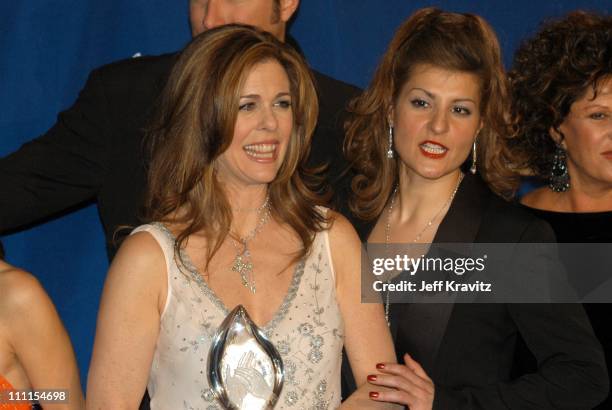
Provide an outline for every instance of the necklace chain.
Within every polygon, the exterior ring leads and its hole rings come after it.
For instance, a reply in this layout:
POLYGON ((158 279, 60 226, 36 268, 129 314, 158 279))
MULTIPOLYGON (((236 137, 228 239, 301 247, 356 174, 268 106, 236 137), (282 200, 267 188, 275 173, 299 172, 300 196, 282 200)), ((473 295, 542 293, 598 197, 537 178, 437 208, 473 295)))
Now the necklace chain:
POLYGON ((252 261, 251 254, 248 247, 249 241, 253 240, 255 237, 263 228, 269 220, 271 215, 269 199, 268 195, 263 205, 256 209, 259 218, 257 224, 253 230, 248 233, 245 237, 241 237, 230 230, 230 239, 236 251, 236 255, 232 264, 231 270, 235 272, 239 273, 242 285, 254 293, 256 292, 255 276, 253 271, 254 267, 252 261), (238 237, 237 241, 234 237, 238 237))
POLYGON ((269 203, 269 196, 267 196, 264 202, 261 206, 254 208, 248 208, 250 207, 242 208, 244 207, 231 208, 233 212, 253 212, 255 211, 259 213, 267 207, 268 207, 269 203))
MULTIPOLYGON (((423 234, 429 229, 442 213, 445 209, 449 207, 455 196, 464 177, 464 173, 460 173, 457 183, 449 198, 434 216, 427 222, 423 228, 415 237, 411 242, 416 243, 421 239, 423 234)), ((400 184, 396 184, 392 194, 388 209, 385 227, 385 246, 388 253, 391 240, 390 236, 391 226, 391 216, 395 203, 400 184)), ((385 306, 385 317, 388 324, 389 324, 390 294, 389 290, 386 291, 385 306)), ((388 279, 386 283, 390 283, 390 279, 388 279)))

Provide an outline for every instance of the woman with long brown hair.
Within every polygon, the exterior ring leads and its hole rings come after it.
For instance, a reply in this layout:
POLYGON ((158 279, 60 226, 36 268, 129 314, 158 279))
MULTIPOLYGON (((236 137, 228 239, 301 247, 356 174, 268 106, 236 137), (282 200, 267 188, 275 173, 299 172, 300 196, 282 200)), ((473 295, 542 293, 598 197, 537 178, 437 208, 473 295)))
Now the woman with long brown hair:
MULTIPOLYGON (((352 116, 347 124, 346 151, 354 170, 352 208, 363 239, 372 244, 425 244, 451 242, 549 242, 555 240, 549 226, 504 199, 512 196, 518 185, 518 178, 509 166, 515 161, 507 145, 507 91, 499 44, 491 27, 480 16, 446 12, 433 8, 419 10, 399 27, 375 73, 371 85, 352 105, 352 116)), ((384 374, 369 375, 373 399, 406 404, 412 409, 588 408, 602 399, 609 386, 601 350, 579 305, 516 304, 423 303, 419 304, 393 304, 387 307, 397 354, 404 359, 405 365, 382 363, 379 367, 384 374), (522 336, 538 360, 538 372, 517 376, 512 375, 516 340, 522 336), (397 388, 392 392, 377 391, 380 386, 397 388)))
MULTIPOLYGON (((207 31, 195 39, 181 54, 166 85, 151 132, 152 146, 147 204, 147 225, 141 226, 123 244, 110 269, 102 299, 88 384, 88 408, 137 408, 146 387, 151 397, 151 408, 219 408, 207 377, 208 354, 214 335, 230 309, 242 303, 275 346, 284 362, 285 380, 277 407, 336 407, 340 405, 340 362, 343 343, 361 385, 379 360, 394 360, 392 342, 379 305, 359 303, 359 240, 350 224, 342 217, 322 207, 324 202, 313 190, 314 177, 303 165, 317 116, 318 103, 310 74, 299 54, 270 35, 242 26, 225 26, 207 31)), ((239 391, 251 393, 267 386, 264 376, 253 369, 246 357, 243 367, 227 380, 239 391)), ((363 388, 342 405, 360 407, 369 400, 363 388)))

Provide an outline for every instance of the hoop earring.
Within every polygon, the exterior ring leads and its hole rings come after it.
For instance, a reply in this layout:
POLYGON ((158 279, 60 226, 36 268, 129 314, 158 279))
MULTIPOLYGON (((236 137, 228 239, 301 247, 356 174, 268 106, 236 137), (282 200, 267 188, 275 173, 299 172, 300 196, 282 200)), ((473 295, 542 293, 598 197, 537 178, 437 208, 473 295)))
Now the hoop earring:
POLYGON ((548 188, 555 192, 566 192, 570 187, 570 177, 568 171, 566 159, 567 159, 566 151, 562 148, 561 144, 557 144, 553 159, 548 188))
POLYGON ((388 138, 388 148, 386 154, 386 155, 388 159, 392 159, 394 157, 393 148, 393 126, 390 125, 389 127, 388 138))
POLYGON ((472 160, 470 169, 470 173, 474 175, 477 171, 477 145, 476 138, 473 143, 472 152, 472 160))

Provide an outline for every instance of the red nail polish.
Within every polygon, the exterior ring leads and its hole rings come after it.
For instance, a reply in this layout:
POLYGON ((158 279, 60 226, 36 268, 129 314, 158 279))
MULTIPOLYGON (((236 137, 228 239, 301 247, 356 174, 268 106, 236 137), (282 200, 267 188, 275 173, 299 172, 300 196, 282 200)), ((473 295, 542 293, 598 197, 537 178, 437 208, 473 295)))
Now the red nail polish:
POLYGON ((377 369, 384 369, 385 367, 386 366, 382 363, 378 363, 376 366, 377 369))
POLYGON ((373 382, 377 380, 377 376, 375 375, 368 375, 367 378, 368 381, 372 381, 373 382))
POLYGON ((369 395, 370 399, 371 398, 377 399, 379 397, 379 393, 377 392, 370 392, 369 395))

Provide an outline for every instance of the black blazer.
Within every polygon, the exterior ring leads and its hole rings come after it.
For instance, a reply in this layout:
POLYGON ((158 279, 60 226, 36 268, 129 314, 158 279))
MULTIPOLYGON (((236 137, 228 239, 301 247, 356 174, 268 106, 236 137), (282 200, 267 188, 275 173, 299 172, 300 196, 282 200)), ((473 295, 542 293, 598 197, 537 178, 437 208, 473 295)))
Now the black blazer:
MULTIPOLYGON (((4 233, 64 212, 90 200, 96 200, 105 232, 107 248, 111 257, 118 245, 112 239, 117 226, 127 225, 136 226, 140 224, 138 217, 146 182, 143 144, 144 130, 152 113, 156 101, 169 75, 177 54, 159 56, 135 58, 110 64, 93 71, 73 106, 59 115, 56 124, 43 135, 24 145, 17 151, 0 160, 0 232, 4 233)), ((344 109, 349 99, 357 95, 359 89, 312 70, 318 92, 320 107, 317 128, 313 137, 309 165, 329 163, 328 176, 331 183, 335 182, 345 165, 341 149, 343 137, 342 125, 344 109)))
MULTIPOLYGON (((589 409, 604 399, 608 391, 608 378, 601 346, 595 337, 581 305, 577 304, 395 304, 391 306, 392 332, 399 361, 406 351, 422 365, 435 384, 434 409, 589 409), (514 377, 511 372, 516 363, 516 343, 520 336, 537 359, 538 367, 537 372, 514 377)), ((492 193, 478 176, 466 175, 447 214, 439 226, 433 242, 529 243, 554 241, 554 235, 549 225, 517 206, 504 201, 492 193)), ((367 237, 373 224, 360 224, 358 228, 363 239, 367 237)))

